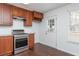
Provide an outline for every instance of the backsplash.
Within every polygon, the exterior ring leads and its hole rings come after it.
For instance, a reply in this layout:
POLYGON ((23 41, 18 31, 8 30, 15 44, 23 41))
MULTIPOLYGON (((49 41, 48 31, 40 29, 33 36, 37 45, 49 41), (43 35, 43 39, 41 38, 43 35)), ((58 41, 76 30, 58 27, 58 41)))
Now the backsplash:
POLYGON ((12 33, 12 26, 0 26, 0 36, 5 35, 11 35, 12 33))
POLYGON ((24 29, 24 27, 23 20, 17 20, 13 19, 13 24, 12 29, 24 29))
POLYGON ((12 34, 12 30, 15 29, 24 29, 23 22, 23 20, 13 20, 13 26, 0 26, 0 33, 1 37, 3 35, 11 35, 12 34))
POLYGON ((28 26, 25 27, 23 23, 23 20, 13 20, 13 26, 0 26, 0 35, 11 35, 12 34, 12 30, 14 30, 19 29, 17 30, 22 29, 26 32, 24 33, 30 33, 37 32, 37 29, 35 28, 38 28, 38 23, 33 22, 33 23, 32 27, 26 27, 28 26))

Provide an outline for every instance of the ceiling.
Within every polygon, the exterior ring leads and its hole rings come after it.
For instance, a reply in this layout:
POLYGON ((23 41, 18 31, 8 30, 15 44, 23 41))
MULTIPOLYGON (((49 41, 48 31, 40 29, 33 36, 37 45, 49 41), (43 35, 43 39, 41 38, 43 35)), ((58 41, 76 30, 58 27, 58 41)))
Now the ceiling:
POLYGON ((67 5, 69 3, 31 3, 27 4, 19 3, 9 3, 12 5, 26 9, 31 10, 33 10, 45 13, 46 12, 51 11, 49 10, 53 10, 60 7, 67 5))

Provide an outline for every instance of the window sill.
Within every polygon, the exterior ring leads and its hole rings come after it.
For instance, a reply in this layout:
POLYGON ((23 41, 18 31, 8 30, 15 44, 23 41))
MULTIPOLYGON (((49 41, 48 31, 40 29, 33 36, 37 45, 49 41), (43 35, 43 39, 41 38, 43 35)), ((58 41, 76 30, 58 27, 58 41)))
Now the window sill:
POLYGON ((67 41, 70 43, 77 44, 79 44, 79 41, 69 40, 71 41, 67 41))

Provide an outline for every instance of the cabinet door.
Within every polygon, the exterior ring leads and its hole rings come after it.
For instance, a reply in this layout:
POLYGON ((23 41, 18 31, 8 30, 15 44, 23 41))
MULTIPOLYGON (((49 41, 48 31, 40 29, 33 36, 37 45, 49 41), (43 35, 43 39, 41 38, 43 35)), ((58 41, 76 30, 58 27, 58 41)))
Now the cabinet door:
POLYGON ((18 16, 21 17, 25 18, 25 10, 20 8, 18 8, 18 16))
POLYGON ((12 25, 12 13, 11 6, 6 4, 4 4, 2 5, 3 11, 3 25, 12 25))
POLYGON ((5 37, 4 45, 5 47, 5 55, 8 55, 12 53, 13 51, 13 37, 12 36, 9 36, 5 37))
POLYGON ((29 49, 33 49, 34 47, 34 34, 29 34, 29 38, 28 43, 29 45, 29 49))
POLYGON ((13 36, 0 36, 0 55, 7 55, 5 56, 9 55, 12 55, 13 49, 13 36))
POLYGON ((12 6, 12 15, 14 16, 18 16, 18 8, 14 6, 12 6))
POLYGON ((2 37, 0 37, 0 55, 4 55, 4 41, 2 37))
POLYGON ((33 20, 42 21, 43 17, 43 13, 38 12, 34 11, 33 14, 33 20))
POLYGON ((11 6, 7 4, 0 4, 0 25, 7 25, 5 26, 10 25, 12 25, 12 15, 11 10, 11 6))
POLYGON ((33 17, 32 16, 32 12, 31 11, 27 11, 25 14, 26 20, 24 21, 24 25, 27 26, 32 26, 32 21, 33 17))
POLYGON ((0 4, 0 25, 2 25, 3 21, 2 23, 3 15, 3 10, 1 2, 0 4))
POLYGON ((25 13, 24 9, 22 9, 18 7, 13 6, 12 9, 12 14, 13 16, 22 17, 24 18, 25 14, 25 13))

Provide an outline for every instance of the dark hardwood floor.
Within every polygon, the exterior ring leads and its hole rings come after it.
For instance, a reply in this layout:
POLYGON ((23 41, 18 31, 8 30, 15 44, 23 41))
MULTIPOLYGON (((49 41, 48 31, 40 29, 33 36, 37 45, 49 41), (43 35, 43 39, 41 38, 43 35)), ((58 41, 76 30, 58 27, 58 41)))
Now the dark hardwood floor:
POLYGON ((54 48, 52 48, 48 46, 38 43, 36 44, 35 45, 33 50, 27 50, 18 54, 14 55, 17 56, 72 56, 74 55, 61 51, 54 48))

